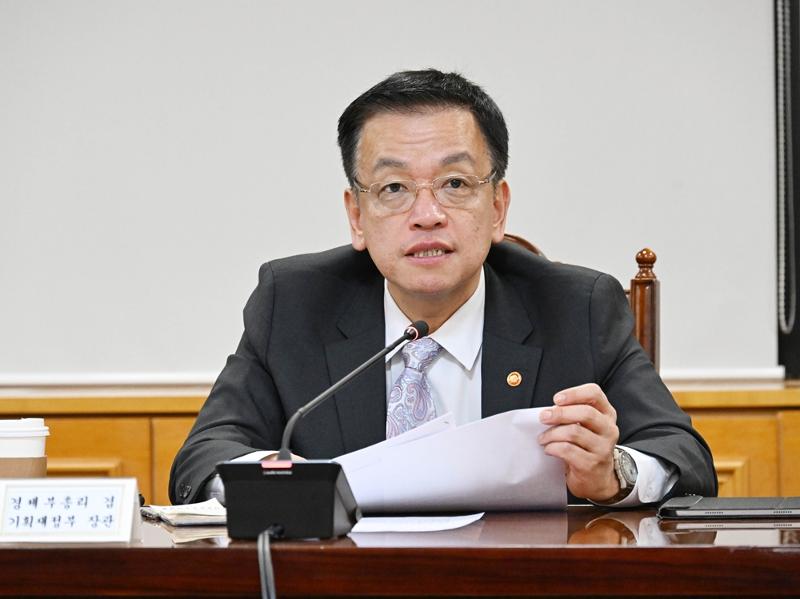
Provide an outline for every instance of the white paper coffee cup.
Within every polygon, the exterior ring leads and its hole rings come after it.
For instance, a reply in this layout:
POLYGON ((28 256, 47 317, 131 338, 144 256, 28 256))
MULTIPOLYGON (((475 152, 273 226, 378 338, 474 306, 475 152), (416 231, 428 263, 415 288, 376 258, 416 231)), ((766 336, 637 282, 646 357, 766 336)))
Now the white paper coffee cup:
POLYGON ((45 426, 43 418, 22 418, 14 420, 0 420, 0 458, 38 458, 46 456, 45 447, 46 439, 49 434, 49 428, 45 426))

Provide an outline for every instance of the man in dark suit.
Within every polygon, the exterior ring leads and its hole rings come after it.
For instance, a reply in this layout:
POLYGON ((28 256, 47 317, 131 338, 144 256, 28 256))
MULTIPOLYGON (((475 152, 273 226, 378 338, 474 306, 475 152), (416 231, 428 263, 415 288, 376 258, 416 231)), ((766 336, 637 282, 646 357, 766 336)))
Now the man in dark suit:
POLYGON ((612 277, 578 267, 557 264, 502 241, 511 194, 505 176, 509 136, 500 110, 483 90, 458 75, 429 70, 394 74, 357 98, 339 118, 339 142, 349 184, 344 196, 353 247, 273 261, 262 266, 258 285, 244 310, 245 332, 235 354, 229 359, 172 467, 169 496, 176 503, 200 500, 219 489, 213 466, 219 461, 278 448, 285 421, 298 408, 399 335, 408 321, 426 320, 433 350, 414 368, 415 385, 404 384, 415 350, 395 354, 383 370, 376 366, 306 418, 293 435, 293 451, 307 458, 329 458, 373 444, 448 410, 460 424, 516 408, 545 407, 540 419, 549 427, 538 440, 546 453, 564 460, 568 490, 574 496, 617 507, 653 502, 675 493, 716 494, 716 481, 709 449, 672 398, 632 334, 632 320, 623 291, 612 277))

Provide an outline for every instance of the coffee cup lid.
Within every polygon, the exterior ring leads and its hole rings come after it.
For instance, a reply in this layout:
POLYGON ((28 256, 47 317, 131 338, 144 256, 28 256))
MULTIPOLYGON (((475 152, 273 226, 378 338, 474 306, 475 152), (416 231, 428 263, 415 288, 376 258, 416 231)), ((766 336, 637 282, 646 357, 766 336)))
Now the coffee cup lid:
POLYGON ((22 418, 18 419, 12 419, 0 420, 0 434, 10 434, 16 435, 20 433, 28 433, 49 434, 49 427, 45 426, 43 418, 22 418))

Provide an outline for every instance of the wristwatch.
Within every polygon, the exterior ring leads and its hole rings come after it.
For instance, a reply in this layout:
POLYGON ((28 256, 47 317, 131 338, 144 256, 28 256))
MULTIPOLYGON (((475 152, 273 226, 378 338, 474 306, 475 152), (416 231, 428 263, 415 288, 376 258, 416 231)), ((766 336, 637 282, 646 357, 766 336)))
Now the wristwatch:
POLYGON ((618 493, 602 503, 609 504, 616 503, 627 497, 633 489, 636 483, 638 475, 638 470, 635 462, 632 456, 622 448, 615 447, 613 451, 613 462, 614 470, 619 482, 620 488, 618 493))

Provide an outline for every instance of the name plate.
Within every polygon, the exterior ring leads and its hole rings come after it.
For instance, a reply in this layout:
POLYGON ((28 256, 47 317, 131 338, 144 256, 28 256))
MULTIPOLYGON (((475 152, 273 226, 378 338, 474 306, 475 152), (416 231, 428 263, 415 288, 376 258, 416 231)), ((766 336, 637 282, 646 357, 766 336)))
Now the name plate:
POLYGON ((128 542, 137 536, 140 521, 136 478, 31 478, 25 479, 0 479, 0 506, 2 521, 0 525, 0 542, 78 542, 83 543, 128 542))

